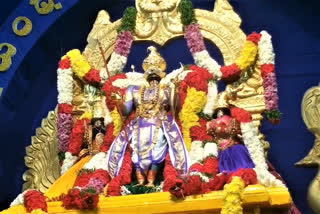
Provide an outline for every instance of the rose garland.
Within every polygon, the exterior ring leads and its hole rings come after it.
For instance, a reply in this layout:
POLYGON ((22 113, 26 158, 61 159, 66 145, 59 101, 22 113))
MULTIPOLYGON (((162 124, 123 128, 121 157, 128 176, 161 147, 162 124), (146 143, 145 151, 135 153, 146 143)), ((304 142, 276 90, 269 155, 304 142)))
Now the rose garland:
POLYGON ((24 204, 26 209, 28 213, 35 214, 42 214, 47 213, 47 206, 46 197, 40 192, 36 190, 28 190, 24 195, 24 204))
POLYGON ((127 185, 131 183, 131 179, 133 167, 133 164, 131 159, 132 151, 130 147, 128 146, 127 150, 126 150, 122 166, 121 167, 119 174, 114 178, 111 180, 108 186, 107 192, 107 196, 120 196, 121 194, 121 186, 127 185))

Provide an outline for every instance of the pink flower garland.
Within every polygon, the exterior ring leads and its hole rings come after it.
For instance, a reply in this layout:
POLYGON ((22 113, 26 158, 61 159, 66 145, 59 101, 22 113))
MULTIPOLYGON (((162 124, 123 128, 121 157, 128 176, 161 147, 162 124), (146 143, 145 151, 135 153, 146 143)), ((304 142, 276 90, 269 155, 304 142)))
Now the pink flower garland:
POLYGON ((277 110, 278 108, 278 96, 277 89, 276 76, 274 70, 274 65, 269 64, 265 64, 261 66, 261 68, 263 79, 263 84, 265 91, 266 110, 277 110))
POLYGON ((73 86, 73 82, 70 59, 66 57, 59 62, 58 77, 58 89, 59 93, 58 98, 59 105, 58 106, 58 119, 57 123, 58 133, 58 145, 59 151, 64 152, 68 150, 70 136, 72 128, 73 121, 72 120, 72 108, 71 101, 72 103, 73 86))
POLYGON ((122 56, 128 57, 128 56, 130 52, 133 41, 133 36, 132 32, 128 31, 123 31, 119 33, 117 39, 114 51, 118 54, 122 56))
POLYGON ((59 151, 66 152, 68 151, 69 143, 69 138, 71 133, 72 127, 72 115, 69 113, 60 113, 58 116, 58 139, 59 143, 58 145, 59 151))
POLYGON ((187 41, 187 44, 190 50, 193 55, 198 52, 200 52, 207 49, 206 48, 204 42, 203 37, 199 29, 199 28, 198 24, 191 24, 187 26, 186 25, 184 36, 187 41))

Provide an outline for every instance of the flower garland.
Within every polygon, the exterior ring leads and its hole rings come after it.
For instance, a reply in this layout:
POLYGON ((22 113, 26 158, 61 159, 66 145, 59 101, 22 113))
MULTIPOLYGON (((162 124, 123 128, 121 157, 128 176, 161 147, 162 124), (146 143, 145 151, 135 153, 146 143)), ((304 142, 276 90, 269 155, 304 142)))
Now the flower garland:
POLYGON ((221 214, 242 214, 243 212, 242 203, 243 197, 243 193, 245 185, 243 181, 240 177, 236 176, 232 178, 232 182, 230 184, 226 184, 224 187, 224 192, 223 205, 221 210, 221 214))
MULTIPOLYGON (((107 171, 103 169, 82 169, 79 173, 76 180, 73 189, 69 190, 67 195, 63 195, 63 206, 68 209, 92 209, 96 208, 99 200, 99 194, 103 193, 106 185, 110 181, 110 177, 107 171)), ((92 158, 94 159, 97 155, 99 158, 100 153, 92 158)), ((103 165, 102 164, 100 159, 99 166, 103 165)))
POLYGON ((246 146, 255 165, 255 171, 256 171, 259 183, 267 187, 274 186, 285 186, 284 184, 268 171, 268 167, 266 161, 262 144, 259 138, 259 135, 256 127, 253 122, 245 122, 240 124, 244 143, 246 146))
POLYGON ((120 196, 121 194, 121 186, 127 185, 131 183, 131 179, 133 168, 133 164, 131 159, 132 151, 130 147, 129 149, 129 145, 126 151, 123 162, 119 173, 116 177, 111 180, 108 186, 107 192, 107 196, 120 196))
POLYGON ((263 80, 263 84, 265 92, 266 114, 267 117, 270 122, 276 124, 280 122, 280 118, 281 114, 278 108, 278 100, 277 85, 275 71, 275 56, 272 44, 271 37, 266 31, 262 31, 261 34, 262 36, 259 42, 259 58, 261 66, 261 72, 263 80))
POLYGON ((69 142, 69 138, 71 133, 72 127, 72 110, 73 88, 73 81, 70 58, 64 56, 59 63, 59 67, 57 72, 58 74, 57 78, 58 100, 58 119, 57 123, 58 133, 58 147, 59 151, 63 153, 68 150, 69 142))
MULTIPOLYGON (((205 68, 214 75, 217 80, 223 79, 227 83, 231 83, 243 79, 246 73, 256 60, 258 54, 261 65, 261 72, 263 79, 263 85, 265 90, 266 114, 267 117, 270 122, 275 124, 279 123, 281 114, 278 108, 278 99, 276 79, 274 64, 274 53, 270 35, 265 31, 263 31, 259 34, 254 32, 248 36, 240 55, 233 64, 226 66, 221 66, 214 60, 210 56, 206 49, 203 38, 196 20, 193 6, 191 0, 182 0, 179 6, 179 9, 181 14, 181 18, 184 28, 184 35, 188 46, 194 58, 195 63, 199 66, 205 68)), ((214 104, 216 87, 216 84, 212 84, 211 87, 212 94, 208 95, 208 102, 204 111, 204 113, 210 116, 212 115, 211 108, 214 104)))
POLYGON ((199 120, 199 115, 207 103, 208 85, 208 81, 210 81, 215 77, 205 69, 193 65, 186 67, 187 70, 191 69, 191 72, 188 72, 186 76, 182 82, 180 82, 180 89, 179 91, 180 101, 182 108, 179 114, 184 140, 186 144, 187 149, 190 150, 191 149, 192 141, 199 141, 208 140, 212 138, 205 133, 205 120, 199 120), (198 125, 201 128, 197 128, 198 125))
POLYGON ((65 153, 65 158, 61 167, 61 174, 63 174, 69 169, 70 169, 78 158, 77 157, 81 149, 83 143, 86 125, 89 125, 92 118, 92 113, 90 112, 85 112, 76 123, 75 123, 70 135, 69 143, 68 152, 65 153))
POLYGON ((42 214, 47 213, 47 206, 46 197, 40 192, 36 190, 28 190, 24 195, 24 204, 26 209, 28 213, 35 214, 42 214))
POLYGON ((190 129, 195 126, 199 125, 199 117, 197 114, 201 112, 206 103, 206 93, 202 91, 198 91, 197 89, 188 87, 187 90, 187 94, 185 100, 184 100, 182 109, 180 113, 179 114, 180 121, 181 123, 184 140, 187 149, 190 150, 192 140, 190 136, 190 129))
POLYGON ((64 196, 62 202, 64 203, 61 205, 67 209, 77 209, 81 210, 86 209, 93 209, 97 207, 99 200, 99 196, 94 189, 89 188, 89 189, 82 191, 81 190, 77 188, 74 188, 70 190, 66 196, 64 196))

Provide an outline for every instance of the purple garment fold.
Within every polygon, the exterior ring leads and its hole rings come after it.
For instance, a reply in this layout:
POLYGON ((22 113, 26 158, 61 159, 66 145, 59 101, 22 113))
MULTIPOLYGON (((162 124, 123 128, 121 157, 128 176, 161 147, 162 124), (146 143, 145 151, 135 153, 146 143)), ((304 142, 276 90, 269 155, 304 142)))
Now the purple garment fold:
POLYGON ((225 150, 219 152, 219 168, 220 172, 226 171, 229 172, 234 172, 241 168, 254 168, 255 166, 246 147, 241 144, 237 144, 230 147, 225 150))
POLYGON ((59 151, 65 152, 68 151, 69 141, 70 136, 72 129, 72 115, 67 113, 60 113, 58 116, 58 147, 59 151))

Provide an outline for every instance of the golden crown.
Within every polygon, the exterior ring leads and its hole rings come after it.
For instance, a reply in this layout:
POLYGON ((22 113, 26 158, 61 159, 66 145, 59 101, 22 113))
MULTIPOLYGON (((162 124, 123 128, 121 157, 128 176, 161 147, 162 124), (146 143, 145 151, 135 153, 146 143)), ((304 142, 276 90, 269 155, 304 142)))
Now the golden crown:
POLYGON ((150 46, 149 48, 148 46, 148 51, 150 51, 150 53, 147 58, 144 59, 143 64, 143 68, 145 72, 145 77, 149 76, 148 75, 153 73, 158 75, 162 78, 167 74, 163 71, 165 71, 167 66, 166 62, 164 59, 157 50, 156 47, 152 46, 150 46))

